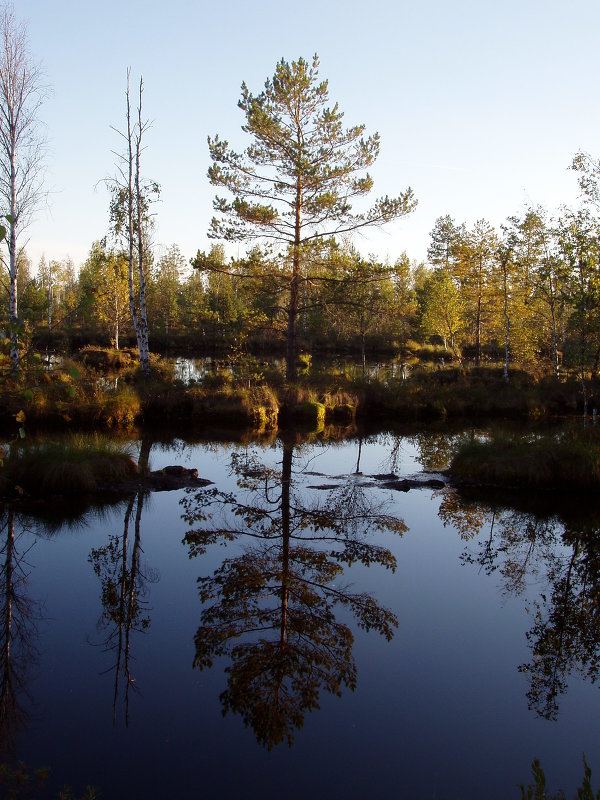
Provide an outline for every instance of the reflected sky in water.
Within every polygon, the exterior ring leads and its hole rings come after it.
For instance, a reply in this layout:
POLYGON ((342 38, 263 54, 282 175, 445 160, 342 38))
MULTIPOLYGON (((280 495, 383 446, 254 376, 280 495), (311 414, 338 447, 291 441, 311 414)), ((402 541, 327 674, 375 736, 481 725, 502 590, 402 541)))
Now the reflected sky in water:
POLYGON ((430 433, 403 437, 386 434, 341 442, 286 440, 264 444, 151 444, 150 458, 153 469, 175 463, 194 467, 214 484, 205 490, 136 496, 56 530, 4 510, 2 540, 2 608, 12 596, 12 616, 2 615, 2 745, 9 756, 52 768, 55 785, 100 785, 104 797, 234 796, 251 791, 264 797, 404 796, 414 798, 517 797, 535 755, 543 762, 550 786, 576 787, 581 776, 581 752, 600 775, 599 688, 596 683, 597 522, 532 517, 527 511, 427 488, 401 492, 384 486, 383 474, 408 475, 444 467, 453 443, 473 432, 457 432, 450 437, 430 433))

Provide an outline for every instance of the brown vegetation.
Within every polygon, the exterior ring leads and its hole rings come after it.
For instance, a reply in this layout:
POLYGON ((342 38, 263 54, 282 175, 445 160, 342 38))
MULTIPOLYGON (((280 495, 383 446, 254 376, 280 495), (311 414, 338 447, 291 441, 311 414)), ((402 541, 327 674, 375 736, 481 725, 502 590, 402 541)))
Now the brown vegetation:
MULTIPOLYGON (((378 423, 411 420, 512 418, 535 419, 581 413, 585 405, 580 380, 539 377, 524 371, 515 371, 507 382, 500 367, 461 368, 453 366, 435 369, 413 366, 411 375, 378 380, 352 377, 340 370, 308 370, 294 384, 286 384, 279 368, 267 365, 245 369, 222 366, 190 385, 175 379, 172 363, 152 355, 150 378, 141 377, 137 366, 128 353, 86 347, 74 360, 64 359, 60 367, 49 372, 38 367, 22 373, 19 378, 7 379, 1 387, 0 426, 13 431, 18 412, 24 412, 28 429, 43 427, 108 429, 131 427, 142 423, 201 426, 218 424, 231 428, 271 429, 298 424, 320 427, 327 422, 352 425, 355 420, 378 423)), ((586 389, 588 410, 598 406, 600 399, 599 387, 591 381, 586 389)))
POLYGON ((474 441, 463 444, 452 460, 449 472, 455 479, 501 487, 525 490, 538 489, 548 489, 570 492, 597 489, 600 484, 600 436, 595 428, 574 431, 560 436, 537 436, 513 438, 494 438, 488 441, 474 441))
POLYGON ((1 494, 78 495, 93 493, 100 486, 130 478, 138 472, 137 464, 125 448, 114 442, 94 436, 76 435, 61 441, 15 443, 9 450, 0 475, 0 490, 1 494))

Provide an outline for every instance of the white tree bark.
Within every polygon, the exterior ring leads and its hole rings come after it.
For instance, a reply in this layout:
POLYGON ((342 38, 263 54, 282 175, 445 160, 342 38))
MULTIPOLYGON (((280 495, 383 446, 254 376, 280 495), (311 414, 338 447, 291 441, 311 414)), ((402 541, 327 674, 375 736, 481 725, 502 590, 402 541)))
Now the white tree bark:
POLYGON ((11 341, 10 356, 15 371, 19 364, 18 330, 17 261, 19 236, 30 223, 35 213, 46 199, 47 193, 44 189, 44 171, 45 141, 38 116, 39 110, 47 94, 40 67, 31 59, 26 26, 16 20, 12 6, 4 5, 0 10, 0 202, 4 206, 2 210, 8 222, 8 233, 9 313, 11 325, 11 341))
POLYGON ((142 192, 140 181, 140 168, 142 136, 146 129, 147 125, 142 119, 142 103, 143 81, 140 77, 139 91, 138 118, 135 141, 135 205, 137 228, 137 238, 139 289, 139 319, 138 346, 142 373, 149 376, 150 366, 146 296, 146 281, 145 277, 146 255, 144 237, 144 214, 142 192))
MULTIPOLYGON (((147 230, 147 206, 150 200, 145 195, 141 180, 141 159, 143 135, 150 123, 142 121, 142 102, 143 82, 140 78, 137 122, 132 123, 130 92, 130 69, 127 73, 126 108, 126 131, 123 135, 126 141, 126 154, 120 157, 124 165, 118 168, 120 175, 112 183, 115 196, 113 203, 113 213, 116 231, 121 231, 122 219, 120 205, 123 198, 126 203, 126 222, 125 233, 128 249, 128 272, 129 306, 137 343, 141 369, 144 375, 150 375, 150 366, 146 296, 147 230), (135 284, 136 274, 138 279, 138 296, 136 299, 135 284)), ((159 191, 154 185, 152 191, 159 191)))

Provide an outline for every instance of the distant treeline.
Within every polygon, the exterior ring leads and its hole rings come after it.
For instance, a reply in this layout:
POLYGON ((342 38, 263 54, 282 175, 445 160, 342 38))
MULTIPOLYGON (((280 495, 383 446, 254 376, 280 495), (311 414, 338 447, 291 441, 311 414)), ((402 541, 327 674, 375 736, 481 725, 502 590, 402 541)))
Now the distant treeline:
MULTIPOLYGON (((428 250, 428 264, 416 263, 404 255, 392 265, 361 256, 354 248, 341 246, 330 240, 304 254, 299 306, 298 335, 300 347, 310 352, 322 349, 397 352, 433 343, 453 361, 490 359, 558 375, 564 370, 597 375, 600 363, 600 283, 598 222, 590 210, 566 211, 550 221, 541 209, 527 209, 522 215, 509 218, 499 231, 482 219, 469 228, 446 215, 435 222, 428 250)), ((285 262, 257 246, 243 258, 227 260, 220 244, 196 255, 188 264, 175 244, 160 257, 147 264, 148 315, 153 349, 186 346, 199 350, 258 349, 284 351, 289 274, 285 262)), ((64 347, 96 342, 118 346, 133 340, 128 304, 127 255, 123 252, 96 241, 78 272, 71 261, 40 261, 35 278, 24 254, 19 265, 20 313, 30 337, 64 347)))

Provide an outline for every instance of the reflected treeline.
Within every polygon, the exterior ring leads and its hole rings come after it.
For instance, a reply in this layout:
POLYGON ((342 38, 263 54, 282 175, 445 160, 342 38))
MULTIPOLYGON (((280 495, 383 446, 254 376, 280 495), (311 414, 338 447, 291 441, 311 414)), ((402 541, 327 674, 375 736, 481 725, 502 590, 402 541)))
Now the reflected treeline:
POLYGON ((448 468, 457 449, 464 442, 472 439, 475 435, 475 429, 455 431, 450 431, 445 428, 438 430, 433 427, 418 430, 409 437, 409 441, 417 448, 419 460, 424 470, 432 471, 440 471, 448 468))
POLYGON ((595 525, 574 530, 566 526, 563 536, 563 543, 568 550, 564 558, 556 560, 550 572, 551 596, 536 603, 535 623, 528 635, 532 648, 532 661, 521 668, 530 675, 530 688, 528 694, 531 706, 548 718, 556 718, 558 711, 558 695, 566 691, 568 675, 575 669, 585 678, 595 683, 598 677, 600 648, 600 519, 595 525))
MULTIPOLYGON (((105 650, 113 653, 115 659, 110 671, 114 671, 113 706, 113 721, 116 725, 119 697, 121 692, 124 709, 125 725, 129 724, 129 691, 137 685, 132 669, 132 634, 146 631, 150 625, 149 605, 147 599, 147 585, 158 580, 157 573, 142 564, 141 522, 146 494, 139 492, 129 498, 125 508, 122 534, 109 536, 108 544, 92 550, 88 559, 101 583, 102 614, 98 623, 98 628, 107 632, 102 644, 105 650)), ((151 443, 143 440, 138 464, 142 469, 147 468, 151 443)))
POLYGON ((344 687, 355 688, 357 677, 352 651, 354 638, 349 624, 352 619, 365 630, 374 629, 390 640, 397 623, 395 616, 367 592, 356 592, 344 583, 344 569, 354 564, 376 565, 395 570, 395 560, 389 549, 372 541, 374 533, 402 533, 407 529, 402 521, 388 514, 354 478, 328 491, 325 497, 310 504, 296 486, 295 444, 290 439, 283 442, 281 465, 272 469, 242 451, 232 454, 231 467, 240 491, 228 494, 213 488, 190 492, 184 500, 184 518, 191 528, 184 538, 192 557, 203 554, 210 544, 238 541, 245 549, 223 562, 213 573, 198 579, 202 608, 200 625, 195 636, 195 667, 208 668, 218 656, 228 656, 227 687, 220 697, 223 711, 240 714, 245 724, 251 726, 259 742, 269 748, 285 740, 291 745, 295 731, 301 727, 306 713, 318 707, 322 690, 340 696, 344 687))
POLYGON ((535 596, 527 600, 534 622, 527 635, 532 657, 518 669, 528 676, 529 687, 527 693, 530 708, 547 719, 556 719, 559 711, 559 696, 567 691, 569 676, 574 672, 593 682, 597 681, 600 662, 600 514, 594 509, 579 509, 579 513, 542 514, 523 509, 508 508, 504 503, 465 497, 453 491, 447 491, 440 507, 440 518, 456 528, 464 540, 472 540, 462 555, 464 563, 477 565, 488 573, 498 572, 504 593, 518 596, 535 587, 535 596))
POLYGON ((0 756, 14 755, 16 733, 27 717, 24 702, 27 697, 27 684, 28 672, 37 659, 36 641, 39 608, 27 594, 28 570, 26 557, 31 545, 24 549, 19 545, 23 531, 19 522, 16 533, 15 512, 11 507, 5 506, 0 511, 0 756))

